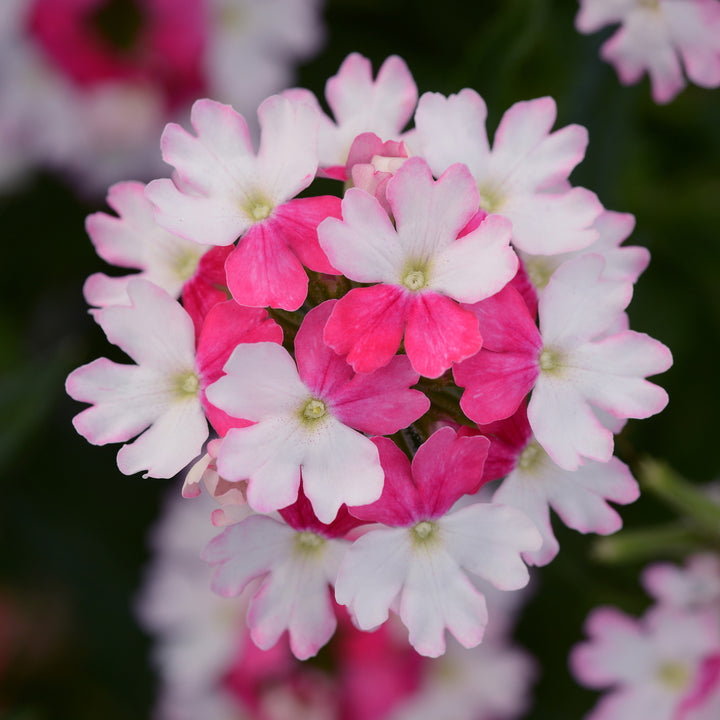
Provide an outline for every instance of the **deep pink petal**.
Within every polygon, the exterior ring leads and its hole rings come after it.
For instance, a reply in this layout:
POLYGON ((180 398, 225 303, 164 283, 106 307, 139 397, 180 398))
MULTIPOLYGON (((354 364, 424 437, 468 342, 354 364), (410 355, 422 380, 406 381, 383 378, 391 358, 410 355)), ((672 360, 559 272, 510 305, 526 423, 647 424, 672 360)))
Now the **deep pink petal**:
POLYGON ((409 310, 405 340, 405 349, 415 370, 424 376, 433 378, 438 377, 454 363, 476 355, 482 344, 482 338, 478 326, 477 320, 472 313, 462 308, 448 297, 427 291, 415 297, 409 310))
POLYGON ((371 287, 354 289, 338 301, 326 325, 324 335, 326 343, 341 355, 347 355, 346 359, 356 372, 368 373, 388 364, 400 345, 411 300, 410 296, 398 287, 386 285, 376 285, 371 287))
POLYGON ((483 468, 490 444, 489 440, 482 436, 458 436, 452 428, 444 427, 434 433, 418 450, 412 462, 412 471, 419 498, 419 502, 424 518, 435 519, 443 516, 461 496, 477 492, 483 483, 483 468))
POLYGON ((297 310, 303 303, 307 295, 308 278, 299 260, 289 247, 282 233, 283 225, 266 221, 252 226, 228 258, 226 264, 227 284, 235 300, 240 304, 253 307, 278 307, 290 311, 297 310))
POLYGON ((387 435, 403 429, 422 416, 430 408, 430 402, 422 392, 408 388, 419 380, 418 373, 413 370, 407 356, 401 355, 392 358, 389 364, 369 374, 357 373, 352 380, 333 395, 332 402, 332 413, 345 424, 368 434, 387 435))
POLYGON ((508 285, 492 297, 478 303, 462 306, 472 312, 478 319, 480 332, 483 338, 483 350, 490 350, 494 352, 512 352, 525 355, 539 354, 542 344, 539 332, 522 297, 514 287, 508 285))
POLYGON ((349 531, 364 523, 352 516, 344 505, 340 509, 335 520, 328 525, 320 522, 313 510, 312 505, 305 494, 301 484, 297 501, 290 506, 280 509, 279 513, 288 524, 297 531, 310 531, 328 538, 344 537, 349 531))
POLYGON ((514 353, 498 353, 482 350, 478 354, 453 368, 453 374, 456 384, 466 389, 460 401, 460 405, 464 413, 478 424, 483 425, 508 417, 516 411, 523 399, 533 387, 539 374, 538 356, 514 353))
POLYGON ((215 305, 209 313, 205 322, 199 339, 195 365, 201 377, 201 398, 208 419, 219 434, 223 437, 231 427, 244 427, 252 424, 247 421, 239 421, 210 403, 205 396, 205 389, 224 374, 223 368, 233 350, 241 343, 270 342, 282 343, 283 336, 282 329, 269 317, 264 309, 242 307, 232 300, 215 305))
POLYGON ((465 435, 482 434, 490 439, 490 446, 483 470, 483 482, 489 482, 506 476, 515 469, 519 456, 527 445, 532 433, 527 417, 526 405, 522 402, 516 412, 508 418, 480 426, 476 431, 470 428, 461 428, 458 434, 465 435))
POLYGON ((376 437, 372 439, 378 449, 380 460, 385 476, 382 495, 376 502, 362 506, 349 507, 348 509, 353 516, 366 521, 377 522, 394 527, 408 526, 422 519, 420 500, 413 478, 409 459, 405 455, 391 440, 383 437, 376 437))
POLYGON ((295 338, 294 345, 299 377, 316 397, 329 400, 354 377, 354 372, 348 363, 325 343, 323 333, 329 317, 338 301, 329 300, 310 311, 305 317, 295 338))
POLYGON ((202 256, 195 274, 183 285, 182 298, 183 306, 193 320, 196 337, 199 337, 206 317, 213 306, 228 299, 226 287, 225 264, 227 258, 232 250, 232 246, 218 246, 211 249, 202 256))
POLYGON ((317 232, 317 225, 328 217, 341 218, 341 199, 334 196, 325 196, 301 198, 291 200, 276 208, 272 216, 268 221, 283 238, 302 264, 314 271, 329 274, 340 274, 331 264, 319 244, 317 232))

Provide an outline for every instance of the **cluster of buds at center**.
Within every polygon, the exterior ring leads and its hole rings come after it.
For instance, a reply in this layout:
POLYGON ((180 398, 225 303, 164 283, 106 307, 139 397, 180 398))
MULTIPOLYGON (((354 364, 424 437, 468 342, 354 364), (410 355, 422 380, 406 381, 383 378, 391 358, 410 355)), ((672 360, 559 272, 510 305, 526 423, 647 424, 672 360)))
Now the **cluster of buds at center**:
POLYGON ((267 99, 257 111, 263 135, 255 152, 243 117, 228 106, 200 99, 191 112, 194 134, 170 124, 162 136, 163 157, 174 169, 173 178, 113 186, 108 200, 119 216, 97 213, 88 219, 88 231, 101 257, 141 272, 120 279, 94 274, 85 286, 97 322, 137 365, 120 365, 101 358, 71 373, 66 387, 73 398, 92 404, 75 418, 76 429, 93 443, 128 442, 117 456, 121 471, 169 478, 201 455, 211 426, 215 436, 185 481, 184 495, 199 494, 201 480, 221 505, 213 519, 225 528, 203 553, 217 568, 213 587, 230 596, 261 578, 247 612, 252 638, 262 649, 272 646, 286 629, 298 658, 315 654, 335 630, 332 595, 366 631, 398 612, 418 653, 441 655, 446 627, 467 648, 481 642, 487 619, 485 600, 472 581, 477 575, 505 591, 527 584, 527 564, 547 564, 557 551, 548 508, 581 532, 613 533, 621 522, 606 500, 626 504, 637 497, 637 486, 625 465, 613 457, 613 435, 629 417, 646 417, 664 408, 667 394, 644 378, 667 369, 672 359, 663 344, 627 328, 626 306, 648 258, 645 249, 619 246, 632 230, 633 217, 604 210, 593 192, 569 186, 568 175, 584 155, 588 133, 577 125, 551 132, 557 110, 550 97, 519 103, 505 112, 491 149, 485 130, 485 104, 474 91, 421 97, 402 59, 390 57, 373 80, 369 61, 351 54, 325 88, 332 120, 308 91, 297 89, 267 99), (319 176, 337 180, 343 196, 296 197, 319 176), (490 503, 476 496, 484 483, 505 477, 490 503), (196 271, 180 278, 172 270, 195 250, 196 271), (414 130, 402 132, 414 115, 414 130))

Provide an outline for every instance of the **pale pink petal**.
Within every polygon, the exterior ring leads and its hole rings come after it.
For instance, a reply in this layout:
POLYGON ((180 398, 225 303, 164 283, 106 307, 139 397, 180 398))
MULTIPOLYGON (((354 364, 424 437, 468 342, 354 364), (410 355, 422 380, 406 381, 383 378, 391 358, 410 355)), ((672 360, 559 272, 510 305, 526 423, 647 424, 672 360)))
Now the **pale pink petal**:
POLYGON ((550 516, 550 509, 547 499, 546 488, 541 484, 536 482, 536 477, 515 472, 505 479, 492 497, 492 502, 510 506, 518 509, 530 519, 542 537, 542 545, 538 550, 523 552, 523 558, 528 565, 542 566, 546 565, 555 558, 559 550, 559 544, 553 532, 550 516))
POLYGON ((447 169, 437 181, 433 180, 429 166, 422 158, 408 158, 387 185, 387 198, 395 217, 399 242, 403 250, 403 259, 411 258, 415 261, 430 261, 443 249, 452 243, 475 214, 479 206, 479 196, 476 183, 465 165, 457 164, 447 169))
POLYGON ((588 140, 587 129, 577 125, 567 126, 551 134, 550 131, 556 119, 556 103, 550 96, 532 100, 516 103, 505 112, 495 134, 491 161, 487 172, 493 178, 503 178, 503 192, 545 189, 566 180, 576 165, 583 159, 588 140), (522 172, 517 171, 521 161, 522 172))
POLYGON ((613 454, 613 434, 598 421, 584 397, 572 383, 548 373, 541 373, 537 380, 528 405, 528 418, 537 440, 557 465, 567 470, 576 470, 582 463, 582 457, 603 462, 608 461, 613 454))
POLYGON ((523 513, 512 507, 483 503, 475 503, 440 519, 442 536, 448 553, 464 568, 488 581, 500 590, 515 590, 525 586, 529 579, 528 571, 520 556, 522 552, 540 549, 542 541, 540 534, 533 524, 523 513))
POLYGON ((409 630, 409 642, 421 656, 438 657, 445 652, 444 631, 446 627, 463 646, 469 648, 474 647, 481 642, 488 617, 484 596, 478 592, 450 555, 436 552, 416 555, 409 568, 400 598, 400 617, 409 630))
POLYGON ((586 344, 572 354, 572 368, 568 368, 572 380, 590 402, 618 417, 646 418, 661 411, 669 401, 665 390, 645 380, 645 376, 666 371, 672 365, 672 357, 668 347, 644 334, 631 331, 624 331, 598 342, 586 344))
POLYGON ((301 405, 310 393, 298 376, 296 366, 288 352, 280 345, 273 342, 259 342, 238 345, 223 368, 227 374, 208 387, 206 393, 210 402, 234 417, 255 421, 289 412, 301 405))
POLYGON ((132 307, 116 306, 94 311, 94 317, 103 329, 110 342, 118 346, 140 365, 166 372, 186 372, 194 367, 195 351, 194 330, 192 321, 183 308, 162 289, 142 279, 131 279, 128 284, 128 293, 132 307))
POLYGON ((557 471, 547 482, 548 498, 551 505, 566 525, 583 533, 592 532, 605 535, 613 533, 622 528, 622 521, 619 515, 604 501, 609 500, 621 504, 627 504, 635 501, 639 496, 639 488, 626 465, 613 456, 607 463, 589 461, 572 473, 557 471))
POLYGON ((170 232, 182 238, 203 244, 224 246, 232 244, 251 226, 251 222, 232 199, 221 197, 192 195, 180 190, 171 179, 158 179, 149 183, 145 189, 146 196, 155 206, 155 217, 158 224, 170 232))
POLYGON ((320 246, 326 254, 330 263, 348 277, 359 282, 383 282, 395 285, 400 279, 404 258, 395 230, 389 217, 376 198, 357 188, 349 188, 342 201, 342 221, 335 219, 324 220, 317 228, 320 246))
POLYGON ((467 165, 474 176, 478 177, 488 163, 489 147, 485 127, 487 108, 481 97, 473 90, 465 88, 456 95, 451 95, 447 98, 438 93, 425 93, 420 99, 415 116, 416 132, 420 153, 427 161, 436 176, 455 163, 463 163, 467 165))
POLYGON ((438 377, 455 362, 459 362, 476 354, 482 345, 482 338, 479 331, 476 317, 469 311, 462 308, 449 298, 432 292, 423 292, 413 298, 409 308, 405 338, 405 349, 415 371, 424 376, 433 378, 438 377))
MULTIPOLYGON (((87 278, 83 286, 83 296, 88 304, 95 307, 105 307, 115 305, 129 305, 130 301, 127 292, 127 287, 129 280, 136 276, 133 275, 121 277, 110 277, 102 273, 94 273, 87 278)), ((142 276, 139 273, 137 277, 142 276)))
POLYGON ((258 116, 261 127, 261 143, 257 158, 257 174, 259 183, 266 192, 273 204, 278 205, 294 197, 311 183, 314 178, 317 167, 317 132, 318 120, 315 111, 304 102, 294 102, 285 97, 275 95, 265 100, 258 109, 258 116))
POLYGON ((371 287, 354 289, 338 301, 327 323, 324 333, 325 342, 340 355, 347 355, 346 361, 351 364, 356 372, 368 373, 388 364, 400 346, 412 297, 406 292, 397 287, 386 285, 378 285, 371 287))
POLYGON ((373 529, 355 541, 348 551, 339 571, 335 586, 335 596, 339 604, 348 606, 359 628, 363 630, 372 630, 387 620, 390 607, 400 592, 413 559, 412 543, 407 528, 373 529))
POLYGON ((512 232, 512 225, 507 219, 497 215, 488 215, 476 230, 458 239, 446 247, 434 259, 429 287, 462 303, 474 303, 485 299, 500 291, 516 274, 518 266, 518 258, 508 243, 512 232))
POLYGON ((570 657, 570 663, 573 674, 584 684, 597 689, 620 682, 638 682, 646 677, 651 660, 653 648, 649 647, 638 622, 614 608, 596 608, 588 618, 585 625, 585 632, 590 637, 590 641, 575 647, 570 657))
POLYGON ((175 475, 199 455, 208 434, 207 422, 200 403, 194 397, 183 402, 175 402, 141 435, 132 443, 124 445, 118 453, 117 460, 119 469, 127 476, 143 470, 147 470, 145 477, 169 478, 175 475))
POLYGON ((284 418, 273 418, 248 427, 230 429, 224 438, 218 454, 217 466, 220 474, 229 481, 248 479, 247 501, 256 512, 268 513, 291 504, 296 500, 300 483, 300 467, 305 451, 305 445, 298 422, 293 423, 284 418))
POLYGON ((245 119, 230 106, 206 99, 194 102, 191 112, 191 123, 198 136, 195 137, 176 124, 168 124, 161 139, 164 160, 176 169, 185 184, 190 186, 196 192, 206 195, 226 192, 231 185, 238 168, 246 170, 254 164, 253 150, 245 119))
POLYGON ((601 277, 605 266, 603 258, 593 254, 578 257, 565 263, 556 270, 540 298, 539 309, 540 326, 544 347, 573 347, 590 340, 605 331, 608 327, 627 306, 632 298, 632 283, 607 280, 601 277))
POLYGON ((629 11, 637 5, 637 0, 580 0, 581 7, 575 20, 576 29, 583 33, 592 33, 609 24, 622 21, 629 11))
POLYGON ((303 487, 306 495, 311 502, 315 513, 321 522, 328 524, 334 520, 341 505, 364 505, 378 500, 382 491, 384 475, 380 462, 377 449, 370 439, 330 417, 316 428, 306 444, 302 460, 303 478, 303 487))
POLYGON ((73 418, 75 429, 92 444, 101 445, 113 442, 123 442, 138 434, 165 412, 171 400, 172 388, 163 375, 155 371, 135 366, 117 364, 105 358, 100 358, 73 371, 66 381, 67 392, 73 399, 94 404, 73 418))
POLYGON ((595 193, 583 188, 576 187, 562 194, 540 193, 532 193, 526 192, 508 197, 496 211, 510 219, 513 226, 513 242, 519 249, 532 254, 544 254, 549 255, 581 249, 590 246, 597 238, 597 231, 591 227, 603 209, 595 193))
POLYGON ((301 661, 317 654, 319 650, 333 635, 337 624, 327 580, 323 567, 309 560, 305 562, 287 562, 275 569, 252 600, 248 614, 251 638, 260 649, 267 650, 275 645, 284 631, 288 630, 291 651, 301 661))
POLYGON ((202 553, 202 559, 212 565, 217 565, 212 585, 213 590, 224 597, 234 597, 240 594, 251 580, 268 573, 277 560, 288 555, 294 542, 295 532, 286 525, 264 516, 254 515, 228 528, 211 540, 202 553))
POLYGON ((382 65, 373 83, 371 62, 357 53, 352 53, 343 62, 337 74, 328 80, 326 87, 326 98, 338 123, 357 125, 356 135, 363 131, 373 131, 384 140, 396 137, 411 118, 417 99, 417 88, 405 62, 397 56, 389 56, 382 65))

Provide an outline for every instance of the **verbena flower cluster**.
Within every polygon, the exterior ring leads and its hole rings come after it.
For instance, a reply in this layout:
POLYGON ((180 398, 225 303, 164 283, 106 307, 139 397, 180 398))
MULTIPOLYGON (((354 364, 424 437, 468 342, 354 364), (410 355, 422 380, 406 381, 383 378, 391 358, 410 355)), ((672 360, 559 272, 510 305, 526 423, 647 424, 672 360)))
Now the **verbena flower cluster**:
POLYGON ((422 655, 444 653, 446 628, 466 648, 481 643, 488 619, 485 598, 474 582, 478 577, 502 590, 518 590, 528 582, 527 564, 546 564, 559 552, 548 514, 552 507, 566 524, 582 532, 612 533, 622 522, 608 502, 629 503, 639 491, 627 467, 613 456, 614 436, 628 418, 646 418, 666 406, 666 392, 645 378, 667 370, 672 358, 664 344, 628 328, 627 309, 636 279, 649 262, 646 249, 621 246, 633 229, 633 216, 605 210, 592 191, 570 185, 569 175, 585 154, 588 132, 575 124, 553 131, 557 108, 550 97, 516 103, 504 113, 491 144, 486 133, 486 103, 471 89, 446 97, 432 92, 420 96, 406 64, 398 57, 387 58, 374 79, 369 60, 352 53, 326 85, 327 115, 311 92, 295 88, 260 104, 261 143, 254 149, 245 118, 229 106, 201 99, 192 107, 192 132, 170 123, 162 135, 163 158, 173 169, 172 178, 114 185, 107 200, 118 215, 95 213, 86 228, 102 259, 140 272, 118 277, 94 274, 84 289, 97 324, 135 364, 120 364, 101 358, 72 372, 66 384, 71 397, 91 405, 74 418, 75 428, 93 444, 125 443, 117 455, 120 471, 167 479, 191 465, 183 494, 198 495, 202 483, 220 504, 213 521, 224 528, 203 553, 216 570, 212 587, 223 596, 239 595, 252 580, 262 578, 247 610, 250 635, 259 648, 271 648, 286 630, 297 658, 311 657, 331 638, 337 625, 334 601, 346 607, 358 629, 377 629, 395 612, 409 632, 409 643, 422 655), (317 177, 333 180, 340 196, 311 194, 317 177), (504 478, 489 503, 475 496, 484 483, 504 478))
POLYGON ((642 574, 643 585, 655 602, 640 619, 635 619, 612 607, 596 608, 588 618, 585 628, 590 640, 574 647, 570 665, 579 682, 591 688, 608 690, 585 720, 716 720, 720 715, 720 561, 716 555, 700 554, 690 557, 683 568, 667 563, 650 565, 642 574))

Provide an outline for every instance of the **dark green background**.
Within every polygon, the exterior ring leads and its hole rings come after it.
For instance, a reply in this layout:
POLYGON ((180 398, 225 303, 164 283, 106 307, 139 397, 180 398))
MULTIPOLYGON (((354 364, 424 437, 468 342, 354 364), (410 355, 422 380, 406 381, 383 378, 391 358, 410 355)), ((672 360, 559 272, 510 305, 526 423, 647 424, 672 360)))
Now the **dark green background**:
MULTIPOLYGON (((104 269, 82 228, 86 213, 103 208, 103 202, 82 201, 58 178, 41 174, 23 190, 0 199, 0 238, 3 248, 0 317, 0 473, 0 607, 14 607, 12 619, 0 617, 0 631, 16 649, 8 665, 0 654, 0 717, 18 720, 146 719, 154 697, 154 679, 148 665, 149 641, 133 622, 130 605, 147 559, 146 535, 170 482, 122 476, 114 465, 117 447, 93 448, 74 432, 70 418, 82 408, 64 395, 63 381, 70 370, 110 351, 104 337, 87 314, 80 287, 88 273, 104 269)), ((471 86, 487 100, 491 130, 512 102, 549 94, 557 100, 558 127, 576 122, 589 128, 588 155, 571 180, 596 192, 606 208, 635 213, 638 226, 630 241, 650 248, 652 264, 638 284, 630 311, 632 326, 668 344, 676 357, 673 369, 657 380, 670 391, 671 403, 660 417, 630 423, 617 445, 624 460, 633 463, 645 453, 664 458, 696 483, 720 477, 718 446, 720 289, 720 91, 690 87, 667 107, 651 102, 648 80, 629 88, 621 87, 612 68, 598 58, 599 45, 609 32, 582 37, 572 27, 577 5, 573 0, 494 0, 422 2, 391 0, 334 0, 326 5, 328 37, 324 51, 299 71, 299 83, 321 94, 325 82, 351 50, 370 56, 376 68, 387 55, 397 53, 407 61, 421 90, 448 94, 471 86)), ((560 556, 548 567, 535 572, 535 593, 519 626, 518 638, 538 659, 542 671, 530 720, 578 720, 593 704, 595 695, 576 686, 565 669, 568 651, 581 637, 581 624, 592 606, 609 602, 638 613, 648 604, 636 580, 639 565, 605 566, 591 560, 592 539, 559 528, 560 556)), ((634 506, 622 510, 627 526, 638 527, 670 517, 668 512, 645 494, 634 506)))

